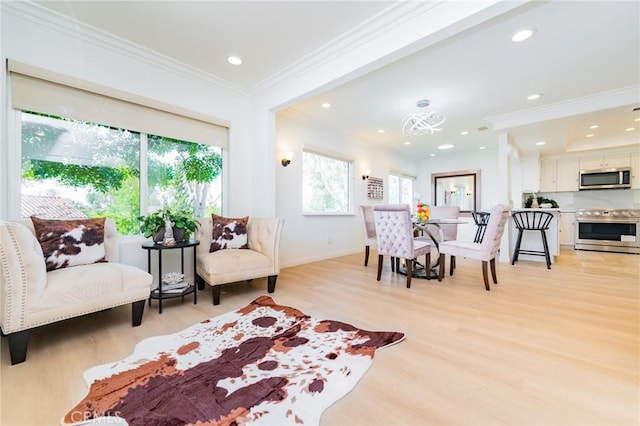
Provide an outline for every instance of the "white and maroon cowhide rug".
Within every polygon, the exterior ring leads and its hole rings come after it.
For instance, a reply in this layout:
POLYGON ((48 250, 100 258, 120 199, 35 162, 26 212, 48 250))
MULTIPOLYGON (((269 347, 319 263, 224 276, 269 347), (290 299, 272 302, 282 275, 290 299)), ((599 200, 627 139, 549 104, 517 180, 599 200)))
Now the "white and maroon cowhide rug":
POLYGON ((366 331, 338 321, 315 319, 294 308, 277 305, 269 296, 261 296, 245 307, 196 324, 176 334, 147 338, 137 345, 132 355, 123 360, 89 369, 84 376, 90 387, 87 396, 62 419, 62 425, 89 423, 144 425, 228 425, 253 423, 277 425, 292 424, 318 424, 323 410, 352 389, 370 366, 376 350, 401 341, 405 335, 398 332, 366 331))

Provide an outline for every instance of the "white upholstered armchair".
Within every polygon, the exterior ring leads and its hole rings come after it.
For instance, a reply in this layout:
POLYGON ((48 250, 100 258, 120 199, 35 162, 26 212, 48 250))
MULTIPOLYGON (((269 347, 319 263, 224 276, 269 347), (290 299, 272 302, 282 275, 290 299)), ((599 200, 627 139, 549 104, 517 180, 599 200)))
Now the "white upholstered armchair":
POLYGON ((213 221, 211 217, 198 219, 201 224, 196 233, 196 237, 201 243, 196 249, 196 264, 198 285, 202 289, 206 283, 212 286, 213 304, 217 306, 220 302, 221 285, 249 280, 256 278, 267 277, 267 289, 270 294, 274 292, 278 275, 280 270, 279 261, 279 245, 284 219, 280 218, 271 218, 249 217, 246 229, 247 248, 228 248, 210 252, 211 245, 213 238, 213 221))
POLYGON ((150 293, 152 276, 145 271, 130 265, 118 263, 118 245, 115 224, 110 218, 104 221, 104 247, 106 262, 88 264, 47 271, 41 246, 34 234, 34 229, 30 220, 15 222, 0 222, 0 325, 3 335, 7 335, 12 365, 23 362, 26 358, 29 330, 39 326, 126 304, 132 303, 132 326, 138 326, 141 322, 145 303, 150 293))

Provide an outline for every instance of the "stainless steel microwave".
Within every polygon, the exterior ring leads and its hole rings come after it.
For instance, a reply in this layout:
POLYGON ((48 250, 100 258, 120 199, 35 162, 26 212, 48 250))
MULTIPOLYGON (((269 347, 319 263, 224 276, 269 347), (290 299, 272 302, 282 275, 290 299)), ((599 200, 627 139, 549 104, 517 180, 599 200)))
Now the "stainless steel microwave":
POLYGON ((580 171, 579 182, 579 190, 600 189, 623 189, 631 187, 631 168, 612 168, 610 169, 604 169, 580 171))

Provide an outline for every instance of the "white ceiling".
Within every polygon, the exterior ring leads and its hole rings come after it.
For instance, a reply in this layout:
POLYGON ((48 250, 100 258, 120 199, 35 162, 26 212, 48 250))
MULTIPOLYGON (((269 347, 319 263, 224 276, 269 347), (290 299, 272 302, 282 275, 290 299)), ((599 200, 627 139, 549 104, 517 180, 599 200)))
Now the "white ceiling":
MULTIPOLYGON (((640 112, 631 112, 640 102, 640 1, 579 1, 531 2, 368 74, 290 107, 341 131, 360 136, 414 158, 431 154, 470 153, 482 146, 495 146, 499 133, 507 131, 515 144, 525 153, 539 152, 544 155, 640 143, 640 112), (443 131, 432 135, 407 137, 402 135, 401 124, 404 115, 417 109, 414 104, 421 99, 430 99, 431 107, 447 117, 443 131), (533 26, 537 31, 530 40, 516 44, 509 40, 514 31, 533 26), (438 152, 437 145, 453 143, 454 149, 438 152), (533 93, 543 93, 539 100, 527 102, 526 97, 533 93), (323 109, 319 104, 326 101, 333 103, 333 108, 323 109), (588 130, 593 123, 600 125, 598 129, 588 130), (547 144, 536 146, 541 139, 547 144), (465 129, 469 135, 459 135, 465 129)), ((38 1, 40 5, 52 9, 224 80, 248 92, 297 63, 312 56, 318 49, 376 20, 396 1, 233 1, 38 1), (244 63, 236 68, 225 61, 230 54, 241 57, 244 63)))

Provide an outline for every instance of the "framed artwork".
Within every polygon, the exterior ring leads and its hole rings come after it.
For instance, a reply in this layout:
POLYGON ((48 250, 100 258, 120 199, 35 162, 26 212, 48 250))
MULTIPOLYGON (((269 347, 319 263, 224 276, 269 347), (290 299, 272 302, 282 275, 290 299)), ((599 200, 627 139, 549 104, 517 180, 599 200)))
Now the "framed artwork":
POLYGON ((369 177, 367 180, 367 197, 370 199, 377 199, 375 200, 383 199, 383 179, 374 177, 369 177))

